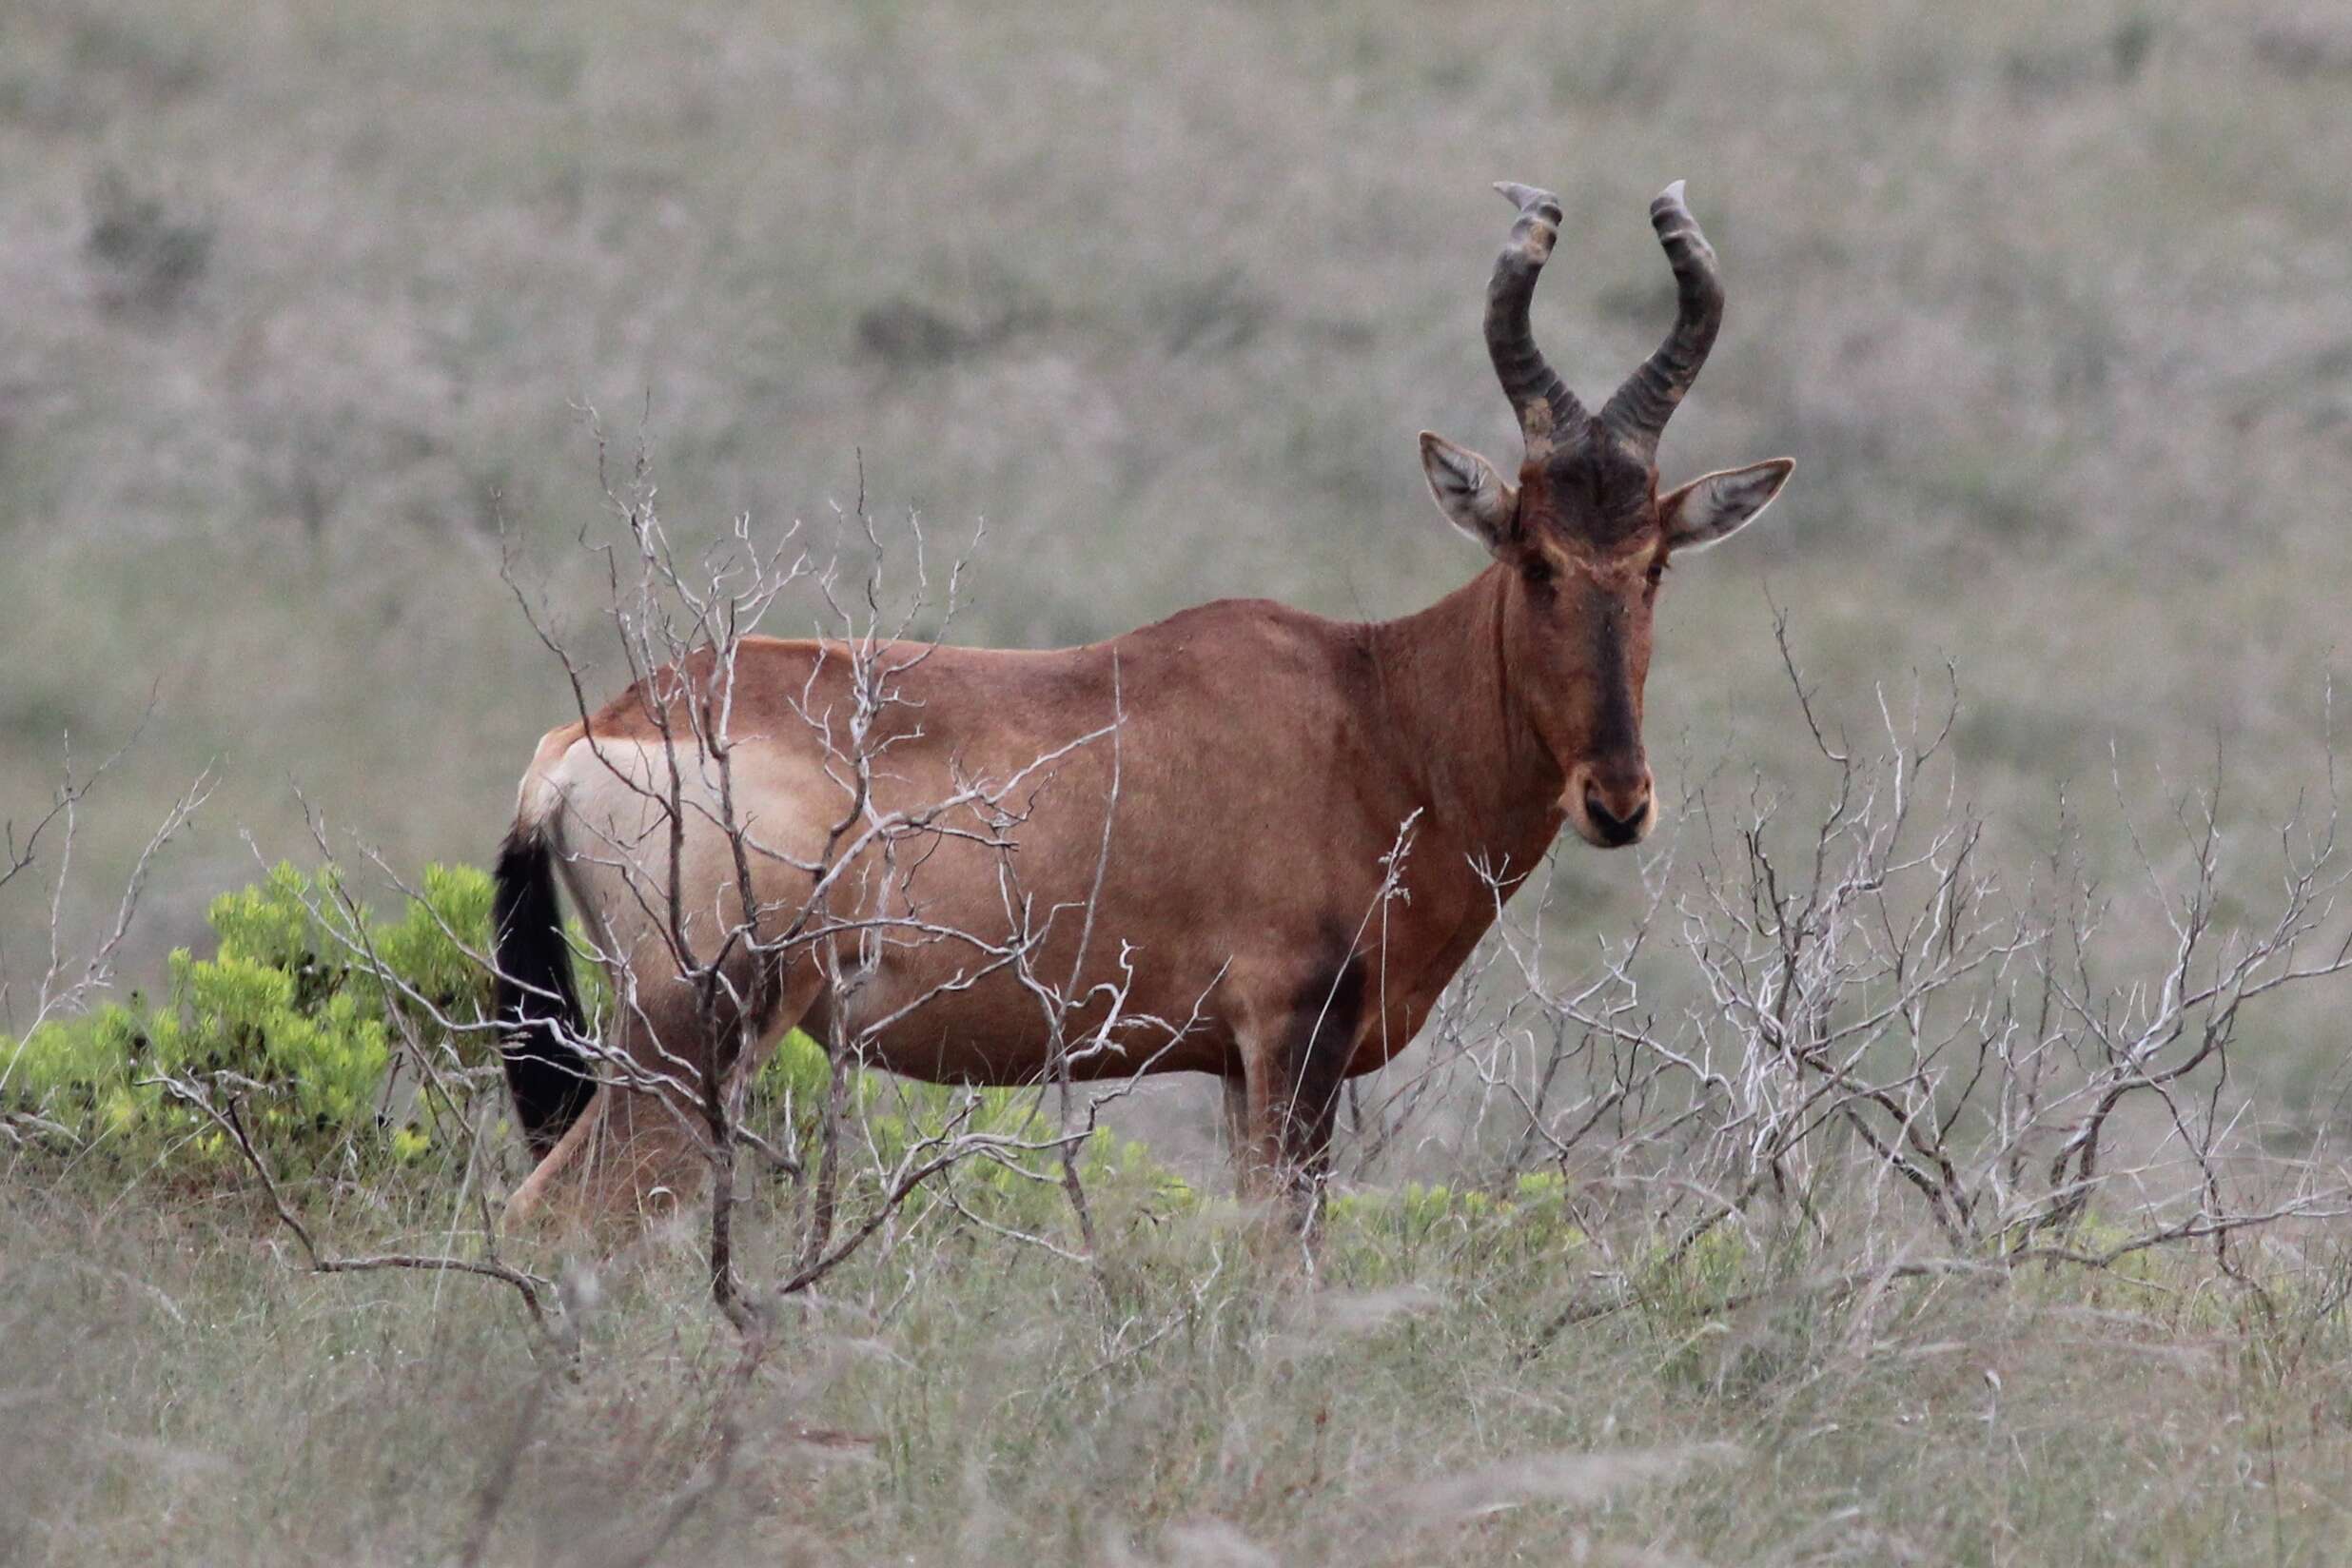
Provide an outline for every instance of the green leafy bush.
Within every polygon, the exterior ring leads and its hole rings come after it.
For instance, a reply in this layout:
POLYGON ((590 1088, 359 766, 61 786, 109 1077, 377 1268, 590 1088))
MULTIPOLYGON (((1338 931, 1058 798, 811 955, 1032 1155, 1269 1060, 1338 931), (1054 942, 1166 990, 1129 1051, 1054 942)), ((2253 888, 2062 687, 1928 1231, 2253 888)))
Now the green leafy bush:
MULTIPOLYGON (((281 863, 258 884, 216 897, 207 911, 216 950, 206 958, 180 949, 168 957, 167 1000, 133 997, 0 1041, 0 1122, 39 1157, 116 1171, 153 1168, 183 1182, 244 1180, 240 1155, 214 1121, 163 1086, 167 1076, 206 1085, 218 1103, 233 1097, 260 1150, 282 1177, 366 1176, 421 1165, 455 1147, 486 1094, 503 1111, 502 1088, 486 1020, 491 1007, 489 975, 475 956, 489 947, 492 892, 489 875, 473 867, 432 865, 397 917, 381 921, 346 895, 332 869, 313 875, 281 863)), ((872 1184, 960 1113, 965 1090, 861 1073, 853 1084, 843 1175, 849 1196, 872 1184)), ((832 1069, 817 1041, 793 1030, 759 1074, 746 1119, 774 1142, 813 1153, 832 1069)), ((952 1177, 958 1202, 1001 1225, 1044 1224, 1064 1204, 1053 1156, 1041 1151, 1009 1164, 975 1160, 952 1177)), ((1036 1142, 1054 1131, 1033 1090, 987 1089, 959 1128, 1036 1142)), ((1086 1146, 1082 1171, 1132 1177, 1133 1189, 1177 1185, 1134 1144, 1101 1132, 1086 1146)), ((582 998, 592 1019, 604 1011, 610 994, 595 966, 579 965, 582 998)))
POLYGON ((1553 1260, 1582 1248, 1586 1240, 1568 1205, 1567 1182, 1556 1171, 1521 1174, 1508 1186, 1494 1190, 1411 1180, 1395 1187, 1365 1187, 1334 1192, 1325 1206, 1325 1230, 1335 1253, 1350 1261, 1355 1284, 1409 1279, 1432 1259, 1477 1255, 1502 1262, 1539 1256, 1553 1260))
MULTIPOLYGON (((893 1173, 917 1146, 951 1129, 1041 1145, 1058 1132, 1050 1089, 1042 1100, 1035 1088, 964 1088, 860 1072, 851 1085, 843 1175, 852 1198, 893 1173), (965 1112, 967 1095, 976 1095, 977 1104, 965 1112)), ((1052 1226, 1068 1216, 1058 1158, 1049 1149, 1009 1151, 1003 1160, 981 1158, 962 1163, 947 1183, 958 1205, 990 1223, 1029 1229, 1052 1226)), ((789 1031, 756 1079, 745 1120, 760 1130, 814 1159, 832 1072, 823 1046, 801 1030, 789 1031)), ((1127 1194, 1147 1193, 1166 1201, 1190 1202, 1187 1184, 1152 1159, 1143 1144, 1099 1128, 1082 1147, 1078 1168, 1087 1185, 1115 1180, 1127 1194)))
POLYGON ((490 879, 475 868, 434 866, 400 919, 376 925, 363 907, 343 905, 332 872, 314 878, 282 863, 259 884, 216 898, 207 912, 217 950, 208 959, 179 949, 168 957, 168 1000, 154 1006, 139 998, 42 1025, 19 1041, 0 1037, 0 1112, 38 1146, 112 1166, 161 1161, 178 1170, 200 1171, 237 1158, 215 1123, 165 1088, 165 1076, 189 1078, 238 1097, 254 1140, 284 1174, 300 1175, 412 1162, 445 1141, 449 1122, 493 1076, 487 1033, 476 1027, 488 1014, 488 976, 467 953, 487 944, 490 879), (436 1065, 437 1090, 425 1093, 415 1069, 396 1070, 395 1033, 411 1031, 436 1065))

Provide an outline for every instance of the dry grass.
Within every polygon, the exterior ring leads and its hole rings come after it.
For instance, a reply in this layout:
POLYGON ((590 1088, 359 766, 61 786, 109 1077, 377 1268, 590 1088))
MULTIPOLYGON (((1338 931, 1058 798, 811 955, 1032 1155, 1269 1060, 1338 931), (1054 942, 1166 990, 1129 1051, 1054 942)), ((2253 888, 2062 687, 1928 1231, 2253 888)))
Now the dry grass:
MULTIPOLYGON (((402 865, 486 853, 532 740, 569 702, 497 578, 502 524, 582 618, 599 604, 565 544, 599 507, 578 402, 625 429, 647 402, 673 527, 825 517, 858 482, 951 536, 988 519, 979 599, 958 635, 1028 646, 1096 637, 1213 594, 1267 594, 1345 617, 1419 606, 1475 565, 1422 499, 1416 429, 1502 450, 1508 435, 1474 325, 1506 175, 1560 188, 1570 222, 1538 322, 1555 362, 1597 389, 1650 346, 1669 298, 1641 204, 1685 175, 1733 288, 1727 337, 1667 446, 1670 476, 1789 451, 1800 474, 1766 527, 1674 576, 1648 714, 1668 796, 1820 783, 1772 646, 1770 598, 1787 606, 1833 722, 1874 723, 1871 683, 1953 659, 1968 697, 1954 739, 1963 794, 1990 814, 2004 887, 2031 882, 2060 781, 2092 799, 2083 848, 2097 874, 2225 749, 2230 820, 2271 823, 2314 791, 2352 542, 2352 130, 2343 27, 2322 6, 1702 4, 1665 28, 1650 7, 1043 8, 336 5, 23 0, 0 27, 0 538, 14 592, 0 640, 0 799, 16 814, 47 794, 63 732, 92 752, 160 711, 86 844, 85 888, 109 887, 190 775, 226 755, 204 833, 164 868, 129 973, 199 932, 207 897, 308 840, 289 778, 402 865)), ((864 1256, 755 1369, 703 1302, 682 1236, 606 1273, 578 1369, 545 1380, 525 1330, 476 1280, 296 1276, 258 1206, 37 1183, 10 1167, 0 1192, 0 1561, 449 1561, 487 1516, 486 1562, 628 1560, 677 1518, 656 1560, 1222 1562, 2325 1562, 2342 1560, 2352 1411, 2342 1311, 2316 1310, 2342 1244, 2315 1226, 2249 1249, 2286 1287, 2267 1306, 2178 1252, 2135 1275, 1936 1276, 1852 1295, 1809 1287, 1829 1261, 1755 1251, 1738 1311, 1697 1274, 1521 1354, 1582 1283, 1578 1250, 1461 1218, 1435 1236, 1343 1234, 1312 1290, 1228 1214, 1111 1186, 1100 1198, 1120 1298, 1050 1254, 960 1232, 864 1256)), ((2296 1153, 2339 1127, 2342 1028, 2321 998, 2284 1000, 2238 1042, 2236 1086, 2296 1153)), ((1637 863, 1566 852, 1558 872, 1563 943, 1627 930, 1644 896, 1637 863)), ((445 1226, 445 1192, 341 1194, 340 1243, 445 1226)), ((11 965, 46 910, 0 910, 11 965)))
MULTIPOLYGON (((2017 944, 1963 872, 1978 840, 1967 818, 1882 814, 1941 793, 1909 750, 1899 802, 1858 762, 1814 871, 1794 823, 1716 824, 1768 859, 1684 865, 1672 899, 1681 934, 1573 995, 1543 980, 1528 931, 1487 958, 1421 1051, 1448 1089, 1430 1107, 1370 1106, 1385 1160, 1352 1140, 1317 1244, 1186 1183, 1129 1145, 1087 1163, 1084 1225, 1034 1138, 1029 1177, 970 1159, 885 1212, 872 1180, 946 1096, 847 1093, 845 1207, 872 1240, 805 1292, 785 1284, 806 1250, 812 1147, 833 1124, 767 1096, 748 1113, 796 1160, 751 1176, 722 1276, 702 1205, 620 1246, 480 1229, 520 1172, 513 1138, 446 1139, 406 1162, 313 1156, 287 1179, 225 1121, 257 1173, 94 1124, 69 1156, 30 1135, 0 1163, 0 1472, 12 1500, 3 1560, 297 1562, 1372 1564, 1440 1561, 2332 1563, 2352 1518, 2335 1481, 2352 1457, 2352 1256, 2342 1231, 2347 1172, 2307 1127, 2265 1154, 2296 1108, 2216 1071, 2267 1007, 2281 965, 2238 936, 2153 976, 2107 962, 2081 927, 2017 944), (1677 1021, 1645 1014, 1633 982, 1679 966, 1707 970, 1725 1000, 1677 1021), (321 1272, 359 1254, 498 1263, 494 1273, 321 1272), (2090 1179, 2058 1152, 2119 1106, 2090 1179), (555 1282, 544 1324, 507 1290, 517 1266, 555 1282), (1382 1179, 1437 1165, 1450 1188, 1382 1179), (2184 1005, 2176 972, 2225 994, 2184 1005), (1614 1116, 1577 1103, 1631 1086, 1614 1116)), ((2312 930, 2336 872, 2302 849, 2300 881, 2248 914, 2319 991, 2348 959, 2339 912, 2312 930)), ((2217 875, 2199 836, 2177 916, 2205 941, 2217 875)), ((2327 822, 2290 838, 2333 847, 2327 822)))
MULTIPOLYGON (((293 1276, 275 1259, 265 1217, 240 1203, 160 1219, 145 1206, 12 1200, 0 1435, 10 1506, 8 1561, 444 1562, 495 1495, 486 1562, 630 1562, 695 1498, 655 1560, 710 1562, 1412 1563, 1443 1560, 1800 1563, 1842 1562, 2322 1563, 2341 1560, 2352 1422, 2342 1318, 2265 1317, 2183 1254, 2133 1278, 1938 1279, 1840 1301, 1795 1275, 1729 1317, 1704 1311, 1719 1284, 1694 1272, 1526 1360, 1526 1325, 1576 1284, 1578 1252, 1459 1216, 1411 1238, 1370 1222, 1335 1234, 1313 1287, 1226 1211, 1177 1211, 1111 1185, 1099 1192, 1123 1285, 1112 1313, 1085 1269, 993 1239, 913 1241, 858 1264, 746 1375, 742 1349, 699 1296, 690 1248, 673 1240, 607 1273, 577 1367, 536 1367, 519 1313, 456 1282, 293 1276)), ((2305 1270, 2317 1262, 2281 1242, 2265 1263, 2305 1270)))

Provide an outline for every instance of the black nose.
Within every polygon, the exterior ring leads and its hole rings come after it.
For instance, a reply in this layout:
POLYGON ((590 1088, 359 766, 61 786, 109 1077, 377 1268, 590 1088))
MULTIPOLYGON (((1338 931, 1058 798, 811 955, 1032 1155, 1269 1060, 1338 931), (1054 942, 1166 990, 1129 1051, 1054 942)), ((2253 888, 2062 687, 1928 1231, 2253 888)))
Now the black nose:
POLYGON ((1584 798, 1588 818, 1598 836, 1613 848, 1632 843, 1638 836, 1639 825, 1647 808, 1647 794, 1636 796, 1627 815, 1620 817, 1612 811, 1597 792, 1588 790, 1584 798))

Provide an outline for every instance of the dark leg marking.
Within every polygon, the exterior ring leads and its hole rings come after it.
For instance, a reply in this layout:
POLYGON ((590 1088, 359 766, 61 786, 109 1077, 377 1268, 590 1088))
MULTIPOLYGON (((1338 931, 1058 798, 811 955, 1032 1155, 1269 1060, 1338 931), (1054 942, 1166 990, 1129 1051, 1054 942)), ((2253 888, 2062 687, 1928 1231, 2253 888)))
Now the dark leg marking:
POLYGON ((1284 1083, 1274 1101, 1286 1184, 1318 1190, 1329 1174, 1329 1149, 1341 1091, 1363 1015, 1365 996, 1364 965, 1350 954, 1318 973, 1294 998, 1293 1023, 1283 1055, 1284 1083))

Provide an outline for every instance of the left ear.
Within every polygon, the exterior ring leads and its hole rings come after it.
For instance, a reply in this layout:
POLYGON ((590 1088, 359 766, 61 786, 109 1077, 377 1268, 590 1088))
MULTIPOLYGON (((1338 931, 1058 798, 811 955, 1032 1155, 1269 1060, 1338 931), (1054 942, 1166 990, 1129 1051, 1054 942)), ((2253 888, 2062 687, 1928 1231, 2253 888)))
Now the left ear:
POLYGON ((1793 459, 1778 458, 1738 468, 1711 473, 1693 480, 1660 500, 1659 516, 1670 550, 1697 550, 1727 538, 1761 514, 1777 494, 1794 468, 1793 459))
POLYGON ((1488 459, 1425 430, 1419 437, 1425 475, 1440 510, 1453 525, 1501 559, 1509 554, 1516 529, 1518 491, 1504 481, 1488 459))

